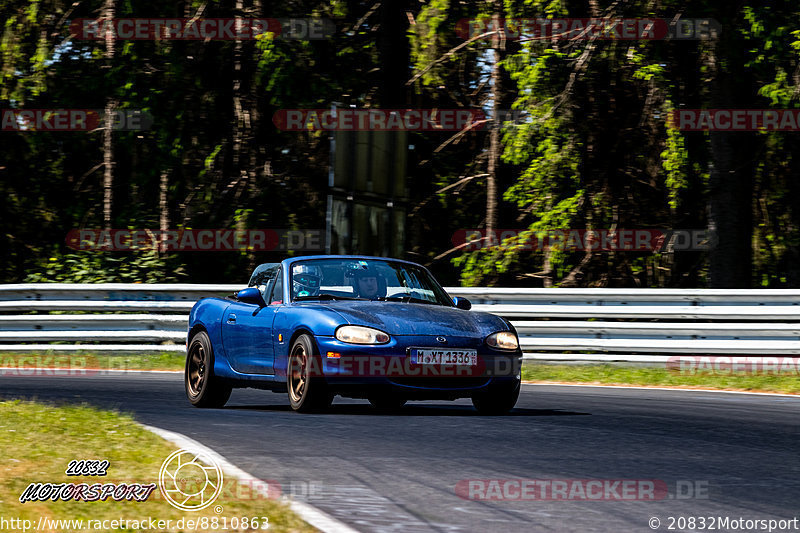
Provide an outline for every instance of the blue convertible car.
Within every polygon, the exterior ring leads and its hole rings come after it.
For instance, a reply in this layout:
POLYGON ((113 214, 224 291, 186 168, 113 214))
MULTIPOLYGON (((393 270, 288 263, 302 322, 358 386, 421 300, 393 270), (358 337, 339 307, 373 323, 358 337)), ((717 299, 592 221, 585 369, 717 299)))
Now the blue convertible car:
POLYGON ((205 298, 195 304, 190 315, 185 372, 186 393, 191 403, 199 407, 222 407, 229 398, 233 387, 253 387, 288 393, 291 406, 296 411, 320 411, 326 409, 336 395, 353 398, 366 398, 379 409, 398 409, 409 400, 470 398, 479 412, 498 415, 511 410, 519 397, 521 353, 516 331, 508 321, 495 315, 470 311, 471 303, 463 298, 451 298, 425 267, 401 260, 358 256, 314 256, 287 259, 280 263, 259 265, 253 273, 247 288, 228 298, 205 298))

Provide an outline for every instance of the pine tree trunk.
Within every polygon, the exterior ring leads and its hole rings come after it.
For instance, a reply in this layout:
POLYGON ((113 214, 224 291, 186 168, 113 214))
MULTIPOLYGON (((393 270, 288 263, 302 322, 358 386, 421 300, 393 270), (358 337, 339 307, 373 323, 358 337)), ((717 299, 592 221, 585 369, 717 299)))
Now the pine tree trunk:
MULTIPOLYGON (((232 92, 233 96, 233 100, 234 122, 232 140, 232 180, 230 183, 238 183, 238 180, 243 176, 241 155, 244 132, 246 125, 245 113, 242 102, 242 60, 243 44, 241 40, 237 39, 234 48, 234 71, 232 92)), ((241 19, 241 15, 243 10, 243 4, 242 0, 236 0, 236 30, 238 34, 240 26, 244 23, 241 19)))
MULTIPOLYGON (((113 117, 116 105, 112 95, 108 93, 106 100, 104 120, 103 151, 104 172, 103 181, 103 205, 104 225, 105 229, 111 229, 114 173, 113 136, 113 117)), ((115 54, 115 36, 112 22, 115 16, 115 0, 105 0, 103 11, 103 18, 107 21, 105 37, 105 55, 107 62, 107 69, 111 69, 115 54)))
MULTIPOLYGON (((753 147, 759 142, 751 132, 719 132, 711 131, 710 136, 712 163, 709 179, 709 230, 716 235, 716 245, 709 254, 709 288, 750 288, 752 284, 752 256, 753 184, 755 151, 753 147)), ((745 61, 732 24, 723 25, 720 41, 710 55, 710 69, 714 76, 711 109, 732 109, 751 107, 748 102, 754 92, 744 66, 745 61)))
POLYGON ((160 235, 159 242, 163 242, 166 241, 166 232, 169 228, 168 196, 168 171, 163 169, 160 176, 159 193, 159 213, 160 211, 159 223, 160 235))
MULTIPOLYGON (((493 65, 491 74, 492 100, 493 109, 490 136, 490 144, 488 157, 486 215, 486 234, 491 238, 497 226, 497 174, 500 156, 500 130, 501 126, 500 115, 501 103, 503 99, 501 74, 500 70, 501 54, 501 47, 505 44, 498 33, 493 36, 493 65)), ((496 9, 493 19, 494 28, 500 28, 500 11, 502 4, 496 0, 496 9)))
MULTIPOLYGON (((248 67, 258 60, 247 55, 253 53, 254 47, 253 42, 245 43, 241 40, 236 40, 234 47, 232 98, 233 102, 234 123, 232 132, 230 177, 226 193, 234 192, 232 201, 237 202, 244 191, 255 185, 255 171, 257 164, 254 131, 257 120, 256 94, 252 68, 248 67)), ((237 33, 240 26, 246 23, 242 16, 252 16, 254 12, 260 12, 260 2, 255 2, 252 8, 245 7, 243 0, 237 0, 235 7, 237 33)))
POLYGON ((789 194, 786 201, 789 215, 789 221, 787 229, 787 244, 786 257, 783 262, 786 269, 786 287, 791 288, 800 288, 800 142, 794 132, 786 133, 786 152, 792 155, 788 163, 788 180, 789 194))

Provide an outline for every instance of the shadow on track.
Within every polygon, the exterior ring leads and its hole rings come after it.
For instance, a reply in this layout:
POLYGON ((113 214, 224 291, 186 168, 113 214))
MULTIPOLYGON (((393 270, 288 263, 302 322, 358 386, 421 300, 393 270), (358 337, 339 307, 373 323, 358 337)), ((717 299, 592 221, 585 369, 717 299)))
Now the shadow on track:
MULTIPOLYGON (((318 416, 347 415, 374 416, 466 416, 483 417, 487 415, 480 415, 472 406, 462 405, 407 405, 401 408, 389 411, 381 411, 368 404, 344 404, 338 405, 334 404, 327 412, 315 414, 318 416)), ((503 417, 533 417, 556 416, 589 416, 591 413, 548 409, 538 409, 516 408, 503 417)), ((290 412, 289 405, 230 405, 223 408, 227 410, 244 410, 270 412, 290 412)))

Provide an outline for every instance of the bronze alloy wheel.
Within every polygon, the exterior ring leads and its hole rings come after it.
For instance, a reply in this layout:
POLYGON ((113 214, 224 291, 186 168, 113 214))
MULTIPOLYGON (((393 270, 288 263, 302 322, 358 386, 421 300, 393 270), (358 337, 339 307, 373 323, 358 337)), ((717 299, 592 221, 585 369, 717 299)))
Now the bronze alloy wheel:
POLYGON ((199 331, 192 338, 189 344, 185 368, 185 388, 188 399, 195 407, 223 407, 228 400, 232 391, 232 387, 213 375, 213 353, 208 335, 205 331, 199 331))
POLYGON ((293 404, 302 402, 306 384, 308 377, 308 358, 303 343, 297 343, 293 346, 290 358, 288 377, 288 388, 291 400, 293 404))
POLYGON ((317 412, 326 410, 331 404, 333 398, 323 377, 313 375, 321 369, 315 369, 314 364, 319 357, 316 353, 314 340, 307 333, 298 336, 293 343, 289 352, 287 372, 287 386, 290 403, 292 409, 299 412, 317 412))
POLYGON ((206 372, 204 347, 199 343, 193 343, 192 348, 188 355, 187 368, 187 383, 190 396, 198 396, 202 390, 204 383, 206 372))

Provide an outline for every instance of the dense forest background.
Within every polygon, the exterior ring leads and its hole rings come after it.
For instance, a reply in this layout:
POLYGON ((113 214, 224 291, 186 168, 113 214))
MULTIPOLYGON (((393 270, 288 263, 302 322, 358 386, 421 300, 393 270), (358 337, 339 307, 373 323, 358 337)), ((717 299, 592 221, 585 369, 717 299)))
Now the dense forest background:
POLYGON ((73 228, 324 228, 331 138, 327 132, 282 132, 271 122, 279 109, 357 107, 517 110, 524 119, 460 133, 409 132, 408 185, 411 201, 406 224, 405 257, 429 266, 444 284, 527 286, 752 287, 800 287, 800 132, 681 132, 666 120, 675 109, 800 108, 800 5, 795 1, 666 0, 386 1, 294 1, 242 0, 175 3, 109 0, 0 0, 0 109, 144 109, 154 120, 151 128, 141 131, 98 130, 87 133, 0 131, 0 282, 43 281, 244 282, 254 264, 282 259, 278 252, 111 252, 70 250, 64 240, 73 228), (337 25, 332 38, 313 40, 267 39, 236 41, 70 40, 70 21, 84 17, 245 17, 325 17, 337 25), (570 228, 714 228, 717 244, 707 252, 672 252, 526 250, 512 240, 492 250, 454 249, 453 234, 463 228, 524 228, 533 231, 570 228), (533 17, 649 17, 714 18, 721 26, 717 40, 502 39, 497 34, 465 41, 457 23, 463 19, 533 17))

